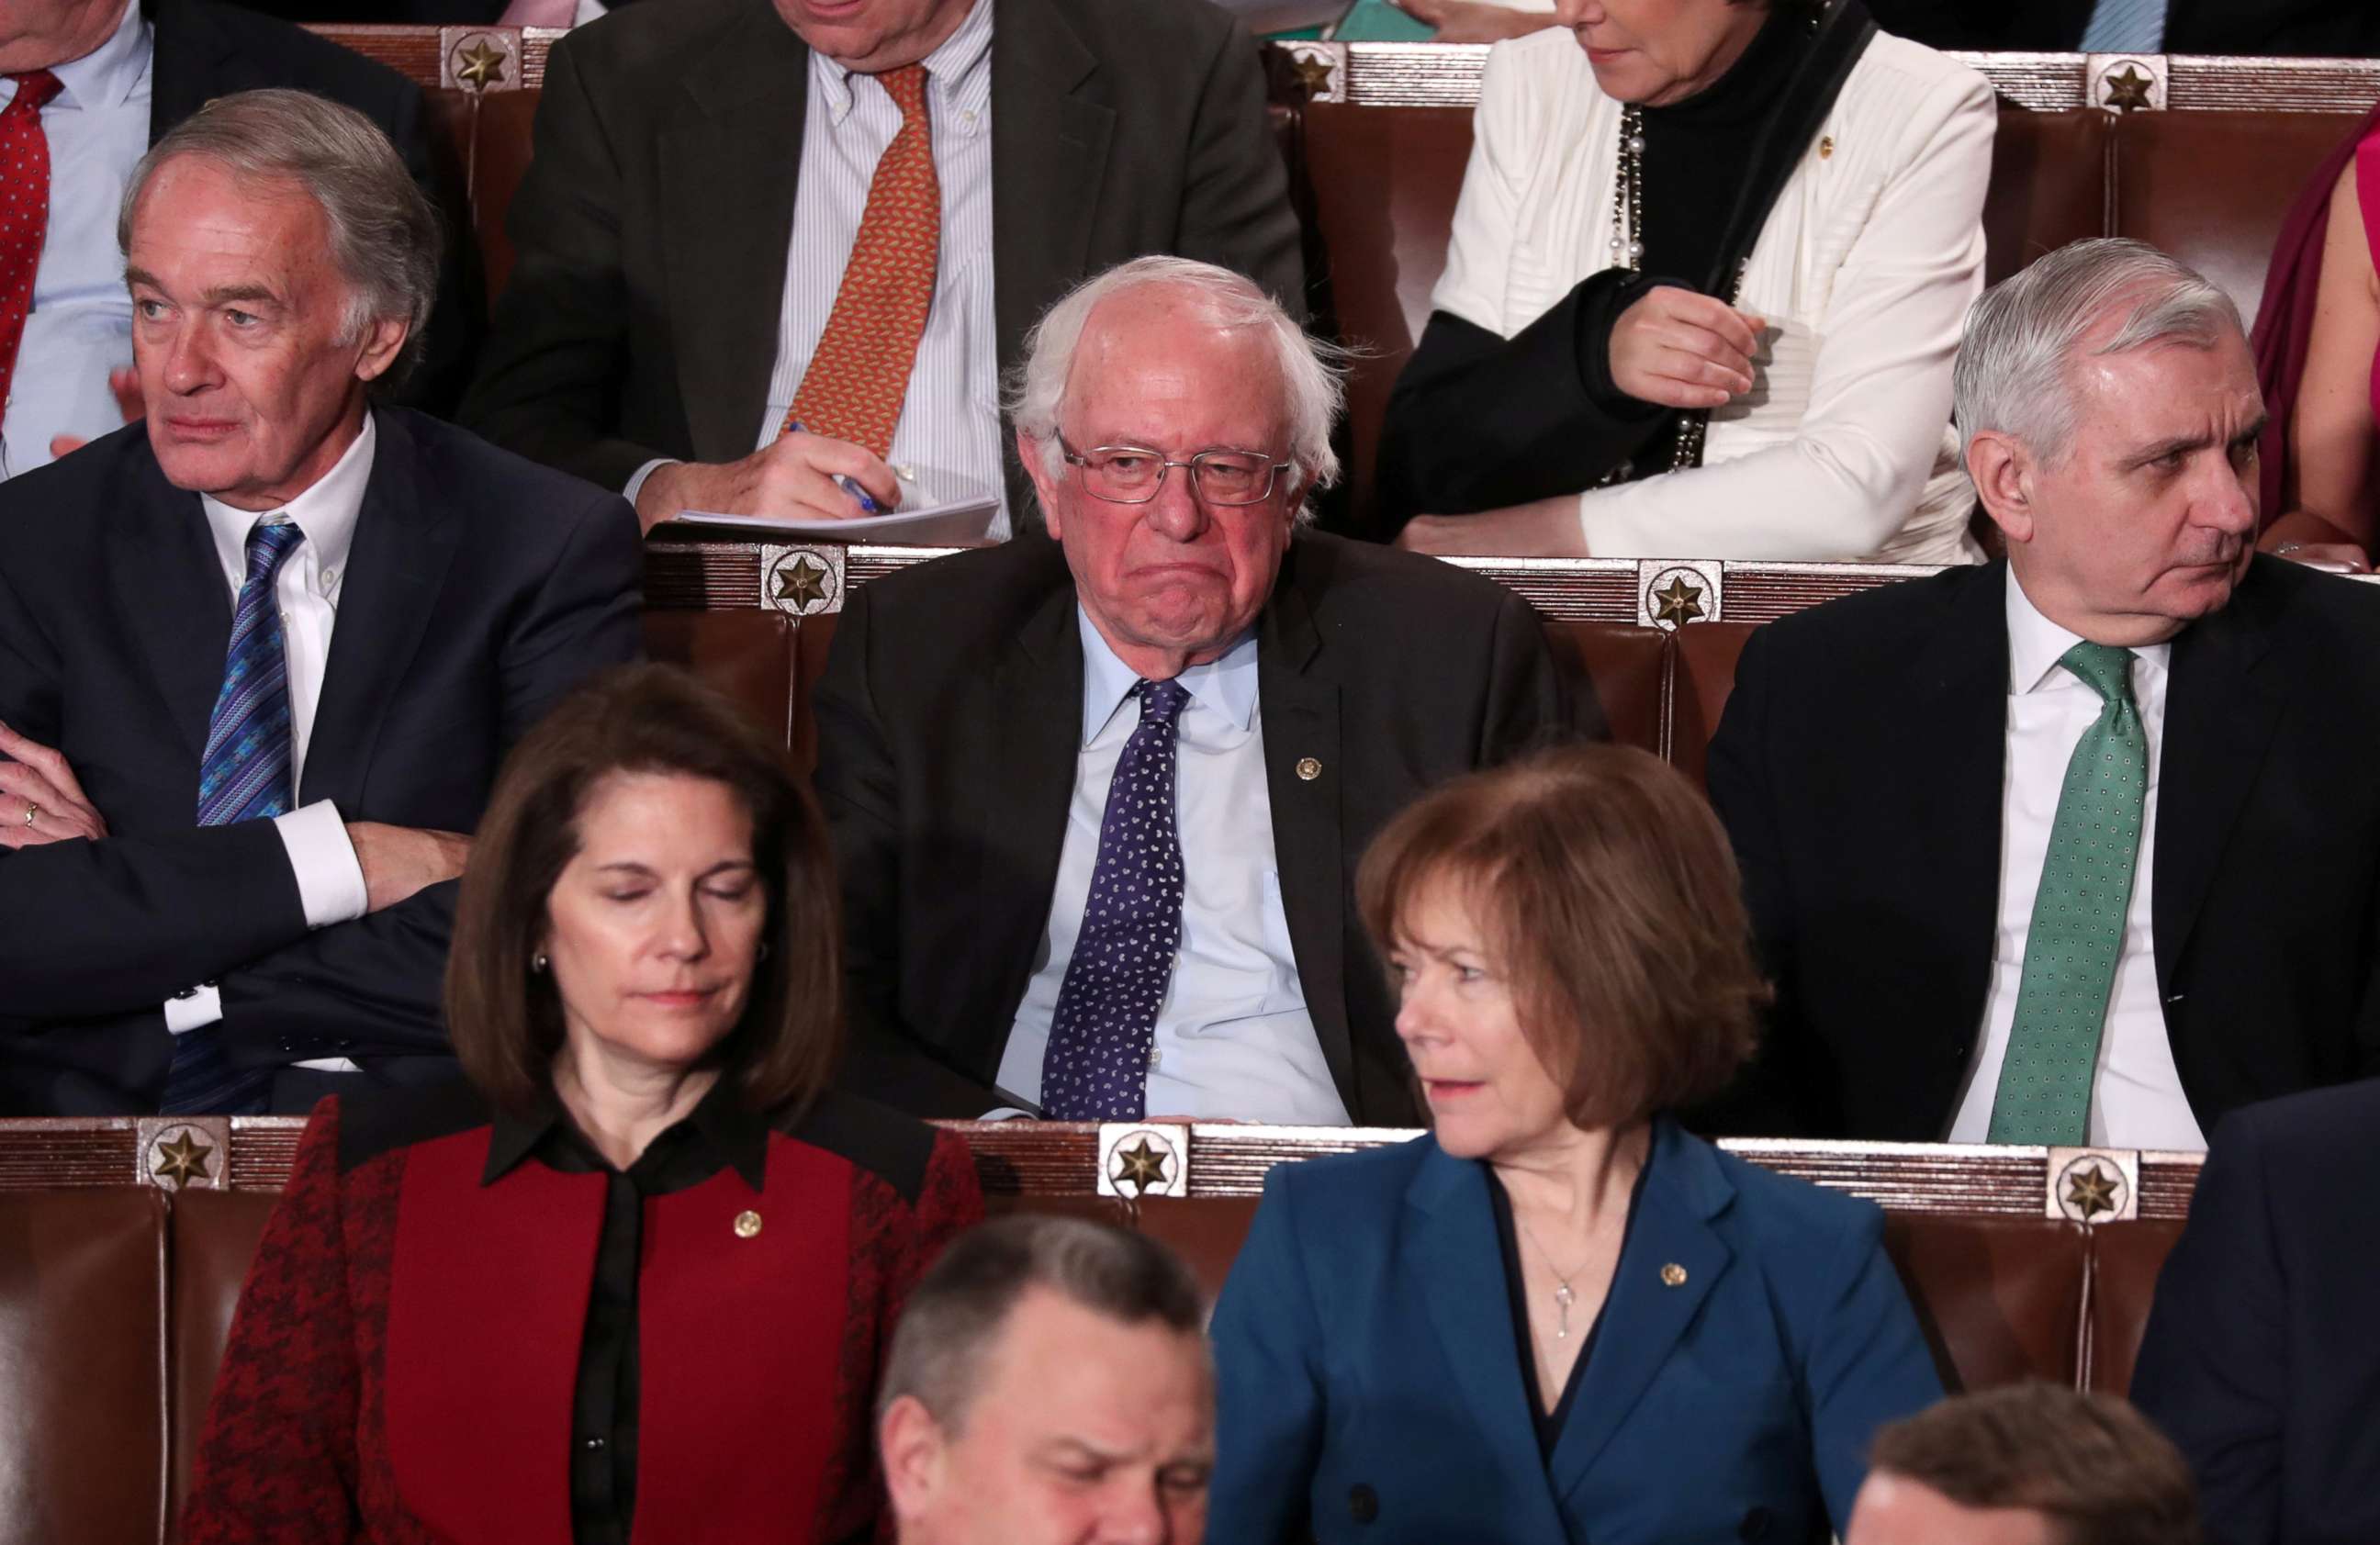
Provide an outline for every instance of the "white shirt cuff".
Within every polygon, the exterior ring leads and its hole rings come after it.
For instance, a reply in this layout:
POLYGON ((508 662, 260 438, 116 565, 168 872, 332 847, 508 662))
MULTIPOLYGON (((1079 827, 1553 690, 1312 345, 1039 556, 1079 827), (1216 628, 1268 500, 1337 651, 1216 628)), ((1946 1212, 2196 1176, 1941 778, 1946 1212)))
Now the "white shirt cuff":
POLYGON ((984 1121, 1026 1120, 1034 1119, 1026 1112, 1013 1107, 1000 1106, 986 1112, 977 1119, 984 1121))
POLYGON ((623 491, 624 496, 633 507, 637 502, 642 488, 649 477, 659 468, 675 464, 675 460, 671 458, 655 458, 641 465, 627 482, 623 491))
POLYGON ((273 818, 296 876, 307 925, 316 929, 361 918, 369 911, 369 898, 364 876, 343 820, 333 802, 320 801, 273 818))
POLYGON ((222 1019, 222 1005, 218 987, 212 982, 197 985, 166 1000, 163 1006, 164 1021, 168 1031, 177 1035, 216 1022, 222 1019))

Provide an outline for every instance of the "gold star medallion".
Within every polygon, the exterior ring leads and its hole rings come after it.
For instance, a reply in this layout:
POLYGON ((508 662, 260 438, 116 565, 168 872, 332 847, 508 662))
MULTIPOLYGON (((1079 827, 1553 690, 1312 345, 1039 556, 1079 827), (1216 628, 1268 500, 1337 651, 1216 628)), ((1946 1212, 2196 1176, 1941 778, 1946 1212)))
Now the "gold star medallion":
POLYGON ((209 1160, 213 1153, 212 1147, 197 1142, 195 1131, 186 1129, 172 1141, 158 1143, 153 1173, 161 1179, 178 1189, 195 1180, 210 1178, 209 1160))
POLYGON ((1682 576, 1675 576, 1666 589, 1653 591, 1656 621, 1679 626, 1705 615, 1705 610, 1701 604, 1702 588, 1687 585, 1682 576))
POLYGON ((2112 1213, 2117 1210, 2116 1192, 2118 1178, 2097 1164, 2081 1165, 2069 1175, 2070 1187, 2066 1200, 2069 1206, 2078 1210, 2085 1223, 2103 1213, 2112 1213))
POLYGON ((2118 72, 2111 72, 2106 78, 2108 92, 2104 105, 2127 113, 2150 107, 2153 78, 2140 71, 2137 66, 2128 63, 2118 72))
POLYGON ((1111 1178, 1118 1184, 1131 1184, 1139 1191, 1144 1192, 1151 1187, 1163 1184, 1166 1154, 1152 1146, 1148 1138, 1144 1135, 1132 1149, 1117 1149, 1114 1154, 1116 1165, 1111 1178))
POLYGON ((494 46, 489 39, 482 37, 474 40, 455 56, 455 78, 468 90, 483 91, 504 81, 505 52, 494 46))
POLYGON ((822 605, 827 598, 831 570, 814 555, 803 553, 780 565, 776 573, 776 599, 794 601, 798 608, 806 610, 813 605, 822 605))
POLYGON ((1330 90, 1334 67, 1332 60, 1325 54, 1307 54, 1295 56, 1294 68, 1310 99, 1321 97, 1330 90))

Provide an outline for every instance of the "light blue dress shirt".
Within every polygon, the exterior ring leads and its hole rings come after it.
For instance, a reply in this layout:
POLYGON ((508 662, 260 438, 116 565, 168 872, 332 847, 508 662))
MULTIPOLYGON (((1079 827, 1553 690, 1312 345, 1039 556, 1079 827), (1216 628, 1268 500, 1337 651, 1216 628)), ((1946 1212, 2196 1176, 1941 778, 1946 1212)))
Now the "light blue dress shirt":
MULTIPOLYGON (((31 303, 0 429, 0 478, 48 464, 50 441, 60 433, 91 440, 123 427, 123 416, 108 386, 109 370, 132 364, 131 309, 115 231, 119 204, 133 168, 149 147, 152 34, 137 4, 128 4, 115 31, 92 54, 54 68, 62 89, 40 112, 51 162, 49 217, 31 303)), ((14 98, 15 83, 0 77, 0 106, 14 98)))
MULTIPOLYGON (((1298 976, 1281 894, 1258 708, 1257 642, 1252 632, 1215 662, 1184 670, 1179 679, 1191 696, 1177 723, 1176 803, 1185 874, 1182 941, 1155 1031, 1145 1108, 1151 1117, 1175 1115, 1307 1125, 1346 1125, 1350 1119, 1324 1059, 1298 976)), ((1084 662, 1082 744, 1048 926, 996 1076, 1000 1088, 1038 1103, 1043 1060, 1062 981, 1080 929, 1109 790, 1123 748, 1138 723, 1135 677, 1078 608, 1084 662)))

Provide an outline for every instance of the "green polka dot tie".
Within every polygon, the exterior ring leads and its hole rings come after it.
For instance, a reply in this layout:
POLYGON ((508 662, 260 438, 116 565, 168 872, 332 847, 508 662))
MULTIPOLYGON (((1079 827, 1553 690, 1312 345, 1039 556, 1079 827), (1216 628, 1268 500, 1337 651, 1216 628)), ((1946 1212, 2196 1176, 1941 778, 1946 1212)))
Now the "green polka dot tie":
POLYGON ((2129 650, 2082 642, 2065 654, 2059 664, 2100 694, 2105 705, 2072 753, 2060 794, 2027 939, 2015 1020, 1999 1078, 1987 1136, 1992 1142, 2078 1145, 2085 1143, 2092 1082, 2107 1009, 2122 944, 2143 821, 2147 764, 2146 737, 2129 685, 2132 657, 2129 650))

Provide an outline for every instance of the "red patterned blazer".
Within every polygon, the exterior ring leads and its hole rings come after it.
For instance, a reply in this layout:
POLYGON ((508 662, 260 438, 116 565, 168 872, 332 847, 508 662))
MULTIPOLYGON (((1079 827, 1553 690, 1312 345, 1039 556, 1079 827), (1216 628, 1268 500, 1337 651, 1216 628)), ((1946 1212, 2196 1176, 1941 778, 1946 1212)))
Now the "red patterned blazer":
MULTIPOLYGON (((236 1541, 567 1545, 573 1537, 570 1467, 574 1392, 609 1179, 526 1162, 487 1180, 492 1122, 485 1106, 459 1087, 318 1106, 244 1287, 197 1457, 185 1539, 191 1545, 236 1541)), ((970 1154, 960 1139, 852 1097, 827 1092, 795 1121, 770 1124, 760 1188, 732 1165, 688 1189, 646 1200, 637 1289, 641 1381, 634 1539, 639 1542, 830 1541, 869 1535, 882 1508, 870 1420, 876 1379, 905 1296, 948 1237, 982 1216, 970 1154)))

